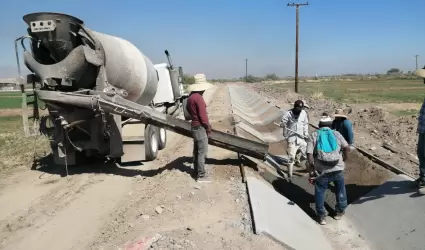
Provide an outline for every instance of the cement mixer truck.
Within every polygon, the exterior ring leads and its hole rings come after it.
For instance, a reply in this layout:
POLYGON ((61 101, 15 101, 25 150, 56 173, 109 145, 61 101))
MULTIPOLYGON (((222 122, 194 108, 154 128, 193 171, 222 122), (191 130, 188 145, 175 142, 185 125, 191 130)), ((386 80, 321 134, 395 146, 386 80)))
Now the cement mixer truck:
MULTIPOLYGON (((40 132, 49 137, 56 164, 74 165, 91 157, 101 157, 120 162, 147 160, 154 160, 158 155, 158 151, 166 147, 166 130, 170 130, 182 135, 191 137, 190 124, 186 121, 177 117, 183 109, 186 98, 182 85, 182 67, 175 68, 167 51, 168 63, 154 64, 130 42, 120 38, 94 31, 86 27, 82 20, 67 14, 45 12, 27 14, 23 18, 28 26, 28 34, 15 40, 15 46, 19 75, 19 79, 23 94, 23 115, 24 129, 28 123, 26 98, 32 94, 35 100, 27 104, 34 106, 32 116, 38 124, 40 132), (31 73, 24 78, 21 74, 19 43, 23 50, 24 63, 31 73), (40 102, 43 102, 48 114, 40 117, 40 102), (32 84, 33 93, 27 94, 23 88, 32 84), (29 39, 29 46, 24 42, 29 39)), ((217 146, 258 158, 266 158, 268 145, 249 140, 217 131, 213 131, 209 144, 217 146)))

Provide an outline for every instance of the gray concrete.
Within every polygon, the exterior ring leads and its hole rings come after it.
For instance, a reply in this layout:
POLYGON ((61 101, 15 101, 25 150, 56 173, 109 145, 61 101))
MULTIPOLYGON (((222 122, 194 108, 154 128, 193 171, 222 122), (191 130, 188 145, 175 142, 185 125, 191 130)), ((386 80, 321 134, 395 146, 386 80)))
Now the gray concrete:
POLYGON ((233 107, 238 110, 245 113, 247 115, 251 117, 257 117, 262 115, 268 112, 272 112, 273 111, 277 112, 280 110, 275 107, 275 106, 268 104, 269 105, 265 105, 260 102, 259 103, 265 106, 262 107, 257 109, 253 109, 247 108, 243 106, 239 106, 234 104, 232 104, 233 107))
POLYGON ((234 114, 238 116, 242 119, 248 123, 249 123, 254 126, 266 126, 279 119, 283 115, 283 111, 281 112, 276 112, 269 115, 264 119, 261 120, 257 118, 255 118, 248 116, 244 113, 234 108, 233 113, 234 114))
MULTIPOLYGON (((270 184, 248 178, 248 186, 251 201, 256 232, 268 234, 284 244, 289 248, 298 249, 332 249, 331 245, 336 249, 370 249, 367 242, 361 238, 355 225, 346 217, 338 221, 329 218, 327 226, 319 227, 311 217, 315 216, 314 193, 314 186, 308 183, 307 177, 294 176, 290 182, 280 175, 286 176, 280 169, 273 166, 262 168, 260 175, 270 184), (323 231, 329 241, 324 238, 323 231)), ((283 110, 276 109, 275 117, 269 117, 266 121, 257 119, 258 114, 265 110, 264 103, 268 103, 261 96, 242 87, 234 87, 230 86, 229 91, 233 112, 240 122, 236 125, 237 130, 246 132, 263 141, 271 143, 283 140, 282 130, 278 128, 270 133, 261 133, 252 126, 263 126, 268 125, 280 118, 283 114, 283 110)), ((334 213, 333 209, 336 203, 334 194, 332 190, 328 190, 325 194, 325 206, 329 213, 334 213)), ((285 165, 285 158, 274 157, 275 161, 282 165, 285 165)), ((257 163, 267 167, 267 164, 257 163)), ((363 225, 357 225, 360 229, 363 225)), ((379 233, 380 229, 375 231, 379 233)))
POLYGON ((253 213, 253 217, 255 226, 255 231, 258 235, 262 233, 267 234, 280 242, 289 248, 293 249, 302 250, 321 249, 326 250, 332 248, 318 224, 313 221, 308 215, 295 204, 277 192, 268 184, 254 177, 247 177, 249 197, 253 213))
POLYGON ((412 183, 412 179, 404 175, 398 175, 369 193, 350 205, 346 210, 347 216, 350 220, 358 229, 362 237, 364 237, 374 249, 396 250, 403 249, 425 249, 425 196, 419 196, 416 190, 411 188, 412 183))
MULTIPOLYGON (((269 114, 267 115, 279 114, 283 113, 277 108, 272 106, 270 106, 252 110, 247 109, 242 106, 240 106, 232 105, 234 109, 238 110, 238 111, 242 112, 246 115, 252 118, 257 118, 257 117, 265 115, 267 113, 269 114)), ((260 100, 259 102, 261 102, 260 100)))
MULTIPOLYGON (((253 111, 257 110, 262 106, 264 106, 264 103, 260 101, 258 101, 255 103, 249 106, 246 105, 248 104, 232 101, 231 102, 232 106, 242 109, 246 111, 253 111)), ((269 106, 272 106, 270 103, 269 106)))
POLYGON ((282 131, 282 129, 276 129, 275 131, 267 133, 263 133, 259 132, 250 126, 244 123, 240 123, 235 126, 237 126, 253 136, 265 142, 270 143, 274 143, 283 141, 284 139, 282 131))

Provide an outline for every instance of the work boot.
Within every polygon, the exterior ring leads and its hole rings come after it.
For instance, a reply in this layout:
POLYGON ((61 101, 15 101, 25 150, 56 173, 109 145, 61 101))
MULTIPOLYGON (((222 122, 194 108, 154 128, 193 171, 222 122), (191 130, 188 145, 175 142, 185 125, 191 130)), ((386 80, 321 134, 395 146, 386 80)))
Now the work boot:
POLYGON ((210 183, 212 182, 210 178, 206 176, 198 176, 197 180, 195 180, 199 183, 210 183))
POLYGON ((291 178, 293 174, 293 172, 294 162, 290 162, 292 163, 288 164, 288 177, 291 178))
POLYGON ((420 178, 416 179, 416 180, 412 182, 411 187, 415 189, 420 189, 425 187, 425 182, 422 181, 421 178, 420 178))
POLYGON ((336 215, 334 217, 335 220, 339 220, 344 216, 345 212, 336 212, 336 215))
POLYGON ((317 222, 321 225, 326 225, 327 224, 326 221, 325 216, 320 216, 317 218, 317 222))

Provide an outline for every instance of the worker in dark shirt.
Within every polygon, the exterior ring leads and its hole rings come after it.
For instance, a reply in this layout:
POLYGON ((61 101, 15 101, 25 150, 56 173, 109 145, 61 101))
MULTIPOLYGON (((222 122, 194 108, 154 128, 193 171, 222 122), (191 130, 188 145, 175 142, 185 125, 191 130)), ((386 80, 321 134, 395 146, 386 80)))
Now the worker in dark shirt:
POLYGON ((190 95, 187 100, 187 110, 191 117, 191 126, 192 134, 194 142, 193 157, 193 162, 195 171, 197 175, 197 182, 211 182, 207 175, 205 167, 205 162, 208 150, 208 139, 211 134, 211 126, 208 118, 206 106, 203 96, 204 91, 212 87, 212 85, 206 82, 201 83, 196 83, 189 86, 190 95))
POLYGON ((341 134, 351 147, 353 147, 354 140, 354 136, 352 124, 348 117, 345 113, 343 109, 337 109, 335 112, 334 116, 334 120, 332 125, 332 129, 337 131, 341 134))

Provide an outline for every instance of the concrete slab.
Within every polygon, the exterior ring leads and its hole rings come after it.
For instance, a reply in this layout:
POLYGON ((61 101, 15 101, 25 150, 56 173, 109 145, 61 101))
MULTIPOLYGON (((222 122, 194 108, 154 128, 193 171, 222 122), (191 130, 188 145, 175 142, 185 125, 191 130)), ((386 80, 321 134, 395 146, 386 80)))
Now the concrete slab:
POLYGON ((268 125, 273 122, 282 117, 283 113, 283 111, 281 111, 274 113, 271 114, 266 118, 262 120, 256 119, 248 116, 242 112, 236 109, 233 109, 233 113, 252 125, 257 126, 264 126, 268 125))
POLYGON ((269 235, 289 248, 299 250, 324 249, 333 249, 317 223, 312 220, 308 215, 295 204, 277 192, 268 184, 254 177, 247 177, 247 183, 250 201, 252 209, 256 234, 264 233, 269 235))
POLYGON ((263 98, 259 97, 255 97, 247 99, 248 98, 243 98, 231 97, 232 99, 231 103, 233 104, 237 103, 236 104, 249 107, 249 106, 257 104, 259 102, 264 102, 263 98))
POLYGON ((404 175, 399 175, 375 189, 349 206, 346 211, 347 216, 350 220, 358 229, 360 233, 369 243, 375 249, 395 250, 404 249, 424 249, 425 245, 425 239, 424 235, 425 229, 425 196, 418 196, 417 192, 409 187, 414 180, 404 175))
MULTIPOLYGON (((248 106, 245 104, 243 105, 237 102, 235 102, 231 101, 231 105, 247 111, 255 111, 262 108, 262 107, 266 106, 264 102, 259 101, 256 103, 249 106, 248 106)), ((267 105, 270 106, 270 105, 271 104, 267 105)))
POLYGON ((257 110, 252 111, 248 111, 237 107, 232 105, 233 109, 235 109, 239 111, 252 118, 257 118, 257 117, 265 115, 265 113, 268 113, 267 116, 273 117, 282 115, 282 112, 278 109, 274 107, 264 108, 260 110, 256 111, 257 110))
POLYGON ((247 114, 247 115, 255 117, 260 116, 264 114, 273 110, 279 110, 276 107, 267 103, 265 103, 257 102, 261 105, 257 107, 259 108, 253 108, 244 106, 240 106, 234 103, 232 103, 232 107, 241 111, 247 114))
POLYGON ((272 143, 280 142, 284 140, 283 134, 281 129, 278 129, 273 132, 269 133, 263 133, 259 132, 250 126, 244 123, 239 123, 235 126, 237 126, 253 136, 265 142, 272 143))

